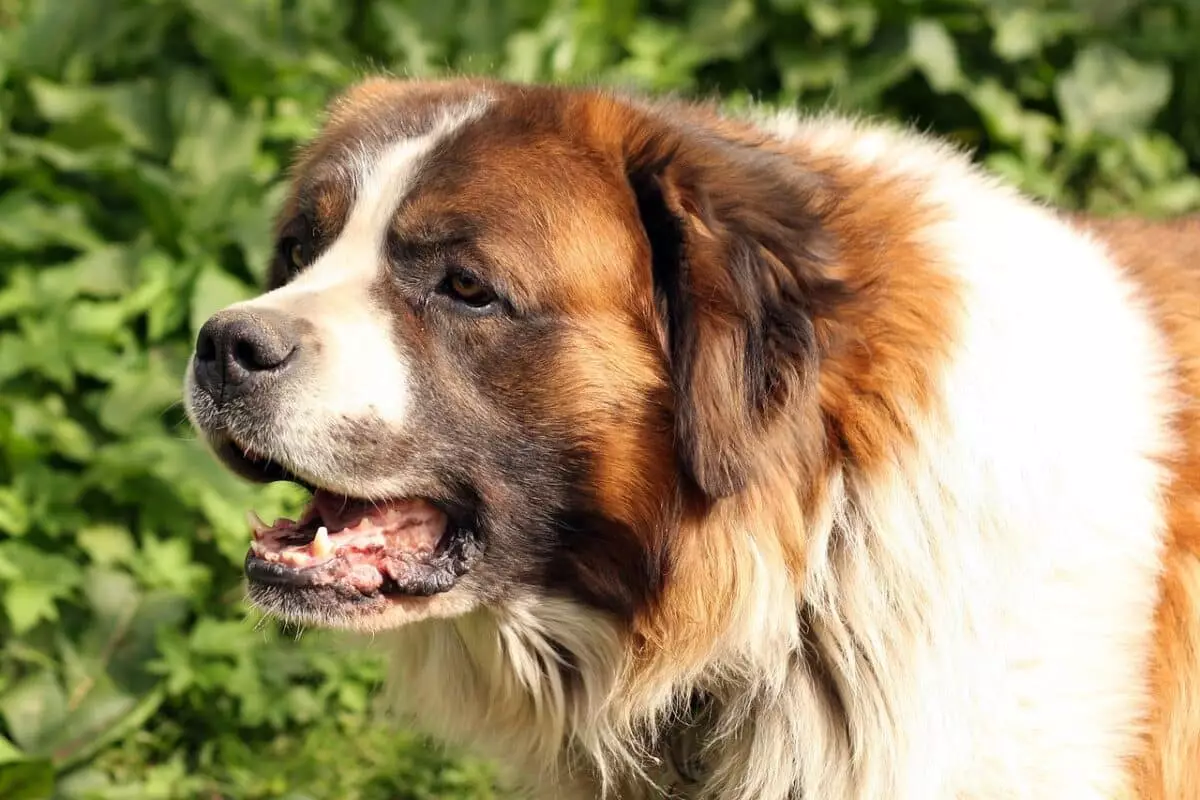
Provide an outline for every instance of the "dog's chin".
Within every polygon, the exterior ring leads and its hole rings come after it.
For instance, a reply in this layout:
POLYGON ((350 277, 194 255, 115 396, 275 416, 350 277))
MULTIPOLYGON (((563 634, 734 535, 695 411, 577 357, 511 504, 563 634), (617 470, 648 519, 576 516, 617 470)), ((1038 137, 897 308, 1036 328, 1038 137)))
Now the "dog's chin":
POLYGON ((212 444, 218 456, 233 472, 256 482, 292 481, 311 491, 311 499, 298 519, 278 519, 269 525, 250 513, 248 520, 252 539, 244 564, 251 601, 267 613, 303 624, 358 629, 382 629, 430 616, 443 616, 470 610, 462 592, 452 592, 477 559, 482 548, 472 521, 449 501, 423 497, 359 498, 326 489, 291 473, 281 462, 244 448, 228 439, 212 444))

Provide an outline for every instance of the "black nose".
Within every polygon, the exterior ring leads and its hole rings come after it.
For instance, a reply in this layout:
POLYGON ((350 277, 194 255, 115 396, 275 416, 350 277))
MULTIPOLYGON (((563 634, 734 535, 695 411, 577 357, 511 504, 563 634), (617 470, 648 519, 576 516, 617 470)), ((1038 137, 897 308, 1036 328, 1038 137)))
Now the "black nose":
POLYGON ((220 402, 250 391, 261 383, 264 378, 278 375, 289 367, 299 346, 299 323, 287 316, 271 311, 227 310, 214 315, 202 326, 197 338, 194 360, 194 374, 197 385, 220 402))

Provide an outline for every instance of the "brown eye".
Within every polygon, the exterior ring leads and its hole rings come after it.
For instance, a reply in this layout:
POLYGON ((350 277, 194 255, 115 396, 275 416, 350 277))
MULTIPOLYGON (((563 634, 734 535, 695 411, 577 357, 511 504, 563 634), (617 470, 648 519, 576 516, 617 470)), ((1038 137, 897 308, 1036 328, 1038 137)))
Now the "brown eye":
POLYGON ((468 274, 460 272, 455 272, 447 277, 443 285, 445 294, 464 304, 476 309, 482 309, 492 304, 496 299, 494 292, 479 280, 468 274))
POLYGON ((289 273, 295 273, 306 267, 309 255, 305 242, 294 236, 287 236, 280 240, 278 247, 280 257, 285 267, 289 273))
POLYGON ((299 269, 304 266, 303 247, 297 240, 289 247, 289 265, 294 269, 299 269))

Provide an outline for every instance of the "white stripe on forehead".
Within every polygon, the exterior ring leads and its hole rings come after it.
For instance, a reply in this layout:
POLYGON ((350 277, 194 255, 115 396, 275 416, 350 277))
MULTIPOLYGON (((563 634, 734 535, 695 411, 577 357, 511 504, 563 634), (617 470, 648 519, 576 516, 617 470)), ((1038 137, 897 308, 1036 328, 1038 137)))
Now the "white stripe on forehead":
POLYGON ((291 283, 276 291, 284 293, 321 291, 329 286, 350 280, 377 277, 384 263, 382 249, 391 220, 401 202, 411 189, 429 154, 464 125, 481 116, 487 108, 488 98, 482 97, 470 103, 445 109, 430 131, 417 137, 400 139, 379 150, 360 149, 343 172, 344 179, 353 183, 353 203, 345 225, 332 245, 291 283))
POLYGON ((430 153, 465 124, 482 115, 487 107, 486 97, 444 110, 428 134, 396 140, 377 151, 360 150, 347 164, 341 179, 353 183, 354 199, 344 227, 320 257, 285 286, 239 305, 247 310, 270 308, 310 322, 314 338, 311 385, 290 391, 286 404, 292 441, 281 442, 297 460, 292 466, 302 470, 309 466, 299 457, 332 422, 349 418, 370 419, 400 429, 408 418, 412 376, 401 345, 395 341, 392 320, 371 294, 388 264, 384 251, 387 232, 397 208, 411 190, 430 153))

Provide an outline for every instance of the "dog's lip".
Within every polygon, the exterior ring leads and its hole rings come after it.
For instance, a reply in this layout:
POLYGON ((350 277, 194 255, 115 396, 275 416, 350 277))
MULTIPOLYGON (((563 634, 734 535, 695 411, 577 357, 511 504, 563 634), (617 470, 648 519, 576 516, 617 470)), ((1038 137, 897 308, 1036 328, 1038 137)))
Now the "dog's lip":
POLYGON ((477 541, 472 533, 456 525, 438 507, 422 499, 404 499, 389 504, 402 509, 396 517, 369 518, 330 534, 322 519, 306 515, 294 523, 278 521, 264 531, 254 519, 255 539, 245 557, 244 572, 252 585, 286 590, 333 589, 340 601, 360 601, 375 598, 392 601, 437 594, 452 588, 469 567, 477 541))
POLYGON ((313 494, 305 514, 296 522, 277 520, 276 524, 290 523, 267 537, 275 537, 269 544, 264 541, 261 529, 270 528, 252 516, 251 527, 256 532, 242 569, 252 585, 286 590, 335 589, 339 598, 358 600, 374 598, 392 601, 435 594, 448 590, 469 567, 480 548, 470 513, 451 501, 417 495, 380 501, 385 506, 422 507, 440 520, 441 530, 435 541, 428 539, 415 548, 403 546, 390 539, 368 542, 365 552, 361 539, 344 551, 343 521, 322 527, 323 518, 313 510, 331 503, 360 507, 378 505, 310 482, 290 471, 279 459, 242 444, 228 436, 211 443, 224 465, 248 480, 260 483, 293 482, 313 494), (325 541, 334 544, 334 549, 314 558, 313 543, 318 527, 326 528, 325 541))
POLYGON ((278 460, 251 447, 242 444, 231 437, 222 437, 212 443, 213 448, 219 458, 229 469, 245 479, 255 483, 293 482, 313 492, 316 487, 292 472, 278 460))

